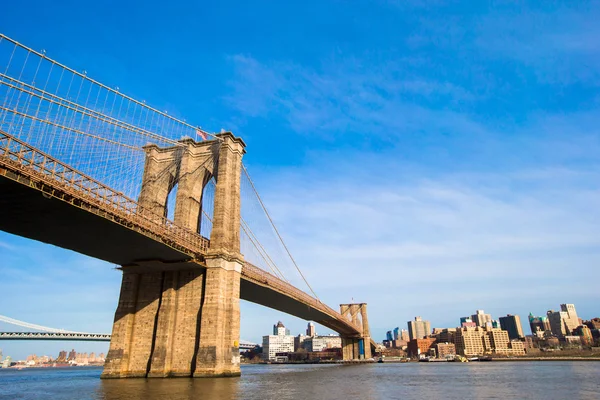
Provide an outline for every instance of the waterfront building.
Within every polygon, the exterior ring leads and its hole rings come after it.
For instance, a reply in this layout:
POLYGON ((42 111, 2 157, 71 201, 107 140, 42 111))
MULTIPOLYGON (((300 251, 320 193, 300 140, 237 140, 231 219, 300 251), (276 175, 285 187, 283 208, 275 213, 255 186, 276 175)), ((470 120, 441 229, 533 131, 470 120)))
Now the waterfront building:
POLYGON ((524 338, 524 336, 521 324, 520 317, 517 315, 512 315, 508 314, 507 316, 499 318, 500 326, 501 329, 507 331, 510 339, 520 339, 524 338))
POLYGON ((567 335, 563 338, 566 344, 573 345, 577 346, 582 344, 581 336, 567 335))
POLYGON ((477 327, 468 327, 464 326, 456 330, 455 337, 455 342, 456 352, 461 355, 468 356, 472 356, 485 354, 486 350, 486 346, 484 344, 484 336, 482 332, 483 328, 477 327))
POLYGON ((432 346, 437 340, 434 338, 424 338, 420 339, 413 339, 408 342, 407 348, 407 352, 410 357, 419 357, 421 354, 426 355, 430 354, 430 350, 432 346))
POLYGON ((435 343, 433 346, 436 352, 436 357, 442 359, 446 358, 447 357, 456 355, 456 348, 454 343, 435 343))
POLYGON ((592 318, 591 320, 585 321, 582 323, 585 325, 591 330, 600 330, 600 318, 592 318))
POLYGON ((72 351, 68 353, 67 361, 73 361, 75 360, 77 356, 77 353, 73 348, 72 351))
POLYGON ((280 320, 273 328, 273 335, 263 336, 263 358, 270 360, 277 360, 277 353, 290 353, 294 352, 295 337, 288 334, 289 332, 280 320))
POLYGON ((315 326, 313 322, 309 322, 307 326, 306 335, 312 337, 316 336, 316 331, 315 326))
POLYGON ((299 335, 294 337, 294 352, 298 352, 300 348, 301 349, 305 349, 305 343, 308 338, 310 338, 310 336, 299 334, 299 335))
POLYGON ((417 316, 413 321, 408 321, 408 326, 409 338, 411 341, 415 339, 421 339, 427 337, 431 331, 430 321, 423 321, 421 317, 417 316))
POLYGON ((588 326, 584 325, 582 325, 578 327, 572 332, 576 335, 579 336, 581 340, 581 344, 585 346, 590 346, 594 344, 592 333, 588 326))
POLYGON ((524 347, 526 351, 527 352, 537 347, 535 343, 537 338, 536 337, 532 335, 527 335, 529 336, 525 336, 524 341, 524 347))
POLYGON ((486 332, 490 339, 490 349, 499 350, 504 350, 510 348, 509 344, 510 342, 510 338, 508 332, 504 330, 498 329, 493 329, 486 332))
POLYGON ((330 336, 320 336, 310 337, 305 340, 304 344, 304 348, 309 352, 320 352, 326 349, 342 348, 341 337, 332 335, 330 336))
POLYGON ((470 327, 464 327, 456 330, 455 344, 457 353, 466 356, 473 356, 489 354, 521 355, 525 354, 524 343, 518 340, 511 341, 509 337, 508 332, 498 328, 470 327))

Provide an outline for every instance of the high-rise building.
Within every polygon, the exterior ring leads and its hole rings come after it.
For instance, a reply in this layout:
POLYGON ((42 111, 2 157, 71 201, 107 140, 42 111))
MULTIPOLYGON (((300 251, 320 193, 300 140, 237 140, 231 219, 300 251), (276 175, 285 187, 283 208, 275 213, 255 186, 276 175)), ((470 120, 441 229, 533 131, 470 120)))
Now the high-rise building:
POLYGON ((409 340, 420 339, 427 337, 431 331, 430 321, 423 321, 421 317, 417 316, 413 321, 408 321, 408 326, 409 336, 409 340))
POLYGON ((58 362, 66 362, 67 360, 67 352, 63 350, 64 351, 60 351, 57 359, 55 360, 58 362))
POLYGON ((294 336, 287 334, 289 332, 280 320, 273 328, 273 335, 263 336, 263 358, 270 360, 276 360, 277 358, 276 353, 289 353, 294 352, 294 336))
POLYGON ((313 322, 309 322, 307 326, 306 335, 312 337, 316 336, 316 331, 315 326, 313 322))
POLYGON ((568 313, 564 311, 560 311, 548 310, 547 315, 548 319, 552 333, 559 338, 563 338, 571 333, 567 327, 566 321, 569 317, 568 313))
POLYGON ((520 339, 524 338, 524 336, 521 324, 520 317, 517 315, 512 315, 508 314, 507 316, 499 318, 500 324, 501 329, 507 331, 510 339, 520 339))
POLYGON ((386 334, 386 340, 391 342, 392 341, 394 340, 392 333, 392 331, 387 331, 386 334))
POLYGON ((492 327, 492 318, 490 314, 486 314, 485 315, 484 310, 476 310, 476 314, 473 314, 471 317, 472 321, 476 323, 477 326, 482 327, 492 327))
POLYGON ((535 317, 531 312, 528 317, 531 331, 531 332, 534 336, 538 330, 542 332, 551 330, 549 322, 547 316, 543 316, 535 317))
POLYGON ((404 329, 403 328, 400 332, 400 336, 399 340, 406 341, 407 343, 410 339, 410 336, 408 330, 404 329))
POLYGON ((569 334, 573 332, 577 327, 581 325, 579 318, 578 318, 574 304, 560 304, 561 311, 567 313, 567 317, 564 322, 565 323, 565 327, 569 334))
POLYGON ((393 331, 393 340, 399 340, 400 338, 400 329, 399 327, 395 327, 393 331))
POLYGON ((73 349, 72 350, 69 354, 67 358, 67 361, 73 361, 75 360, 77 356, 77 352, 73 349))
POLYGON ((279 322, 273 326, 273 335, 289 335, 290 333, 289 329, 285 328, 281 321, 277 321, 279 322))

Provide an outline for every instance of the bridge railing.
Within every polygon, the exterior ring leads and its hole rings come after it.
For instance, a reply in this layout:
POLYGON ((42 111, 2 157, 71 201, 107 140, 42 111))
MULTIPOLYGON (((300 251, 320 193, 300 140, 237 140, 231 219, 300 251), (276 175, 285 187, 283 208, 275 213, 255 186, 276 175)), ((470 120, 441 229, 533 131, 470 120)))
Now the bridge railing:
POLYGON ((188 229, 178 226, 172 221, 163 216, 158 215, 143 207, 134 200, 96 180, 72 168, 9 134, 0 130, 0 159, 10 164, 24 175, 41 181, 53 188, 60 187, 63 192, 84 202, 79 205, 86 208, 85 203, 121 218, 128 223, 132 223, 183 249, 187 252, 203 253, 208 250, 209 240, 188 229))

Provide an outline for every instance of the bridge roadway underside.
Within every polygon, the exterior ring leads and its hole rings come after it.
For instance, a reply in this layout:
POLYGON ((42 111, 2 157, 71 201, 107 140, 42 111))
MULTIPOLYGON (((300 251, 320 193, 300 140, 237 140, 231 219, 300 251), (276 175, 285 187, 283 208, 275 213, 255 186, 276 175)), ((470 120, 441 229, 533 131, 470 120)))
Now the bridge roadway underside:
MULTIPOLYGON (((167 269, 198 268, 201 264, 191 260, 189 255, 143 234, 57 198, 46 195, 35 188, 30 187, 27 182, 17 182, 0 175, 0 230, 13 234, 50 244, 122 266, 135 265, 142 271, 148 272, 154 269, 167 269)), ((239 298, 287 313, 306 320, 312 320, 344 334, 344 326, 330 316, 292 297, 288 296, 260 283, 245 278, 242 273, 239 298)))

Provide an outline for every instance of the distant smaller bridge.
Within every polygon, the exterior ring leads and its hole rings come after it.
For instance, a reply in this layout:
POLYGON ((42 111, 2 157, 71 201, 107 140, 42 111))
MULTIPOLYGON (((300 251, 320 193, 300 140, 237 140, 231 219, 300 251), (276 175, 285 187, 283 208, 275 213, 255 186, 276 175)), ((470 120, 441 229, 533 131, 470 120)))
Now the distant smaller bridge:
POLYGON ((0 332, 0 340, 54 340, 87 341, 110 342, 111 338, 110 334, 80 333, 72 333, 64 332, 60 333, 50 332, 0 332))
MULTIPOLYGON (((111 334, 94 333, 76 332, 42 326, 21 321, 15 319, 0 315, 0 322, 2 322, 26 328, 39 330, 42 332, 0 332, 0 340, 47 340, 70 341, 85 341, 110 342, 111 338, 111 334)), ((239 344, 240 351, 251 350, 259 346, 258 344, 241 340, 239 344)))

